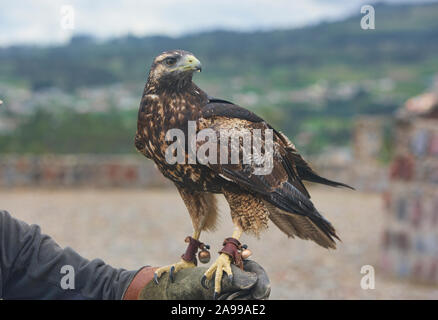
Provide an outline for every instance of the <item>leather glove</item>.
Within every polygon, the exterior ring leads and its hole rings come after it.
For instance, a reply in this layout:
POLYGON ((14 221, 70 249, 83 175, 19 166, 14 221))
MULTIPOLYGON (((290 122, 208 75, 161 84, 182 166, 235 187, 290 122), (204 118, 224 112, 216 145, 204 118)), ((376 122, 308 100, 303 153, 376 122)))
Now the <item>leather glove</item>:
MULTIPOLYGON (((197 267, 178 271, 174 276, 174 282, 171 282, 167 274, 165 274, 160 278, 159 285, 153 281, 149 281, 141 290, 138 296, 138 300, 212 300, 214 292, 214 277, 210 282, 210 286, 208 290, 202 287, 201 283, 201 279, 207 269, 204 267, 197 267)), ((231 266, 233 274, 233 279, 231 282, 227 276, 222 277, 222 291, 219 300, 250 299, 267 299, 270 294, 270 281, 265 271, 260 265, 253 261, 249 260, 244 260, 244 271, 233 265, 231 266)))
MULTIPOLYGON (((220 297, 219 295, 219 300, 266 300, 269 298, 271 290, 270 281, 267 274, 263 268, 259 264, 252 260, 244 260, 243 262, 246 273, 251 273, 256 274, 257 278, 257 282, 251 288, 244 290, 237 291, 233 293, 223 293, 220 297)), ((233 274, 235 269, 242 271, 232 264, 233 274)))

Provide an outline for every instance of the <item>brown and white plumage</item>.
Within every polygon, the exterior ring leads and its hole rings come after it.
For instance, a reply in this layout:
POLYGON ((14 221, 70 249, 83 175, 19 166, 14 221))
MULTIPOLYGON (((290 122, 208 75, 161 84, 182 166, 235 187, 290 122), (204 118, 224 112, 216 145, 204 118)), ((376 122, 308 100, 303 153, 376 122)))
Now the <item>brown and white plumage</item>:
POLYGON ((334 186, 349 186, 323 178, 313 171, 286 136, 273 128, 264 120, 248 110, 225 100, 211 98, 191 81, 193 72, 200 68, 200 63, 191 53, 180 50, 164 52, 156 58, 152 65, 142 98, 138 115, 138 126, 135 141, 136 148, 143 154, 154 161, 163 175, 175 183, 189 211, 195 231, 194 235, 199 237, 201 231, 214 229, 217 213, 216 204, 212 194, 223 193, 230 206, 232 219, 236 226, 244 232, 258 235, 267 227, 268 218, 282 231, 289 236, 313 241, 326 248, 336 248, 335 239, 339 239, 334 228, 315 208, 304 185, 303 180, 334 186), (180 128, 187 136, 189 120, 196 121, 198 131, 209 128, 218 134, 218 158, 220 153, 220 132, 224 130, 236 134, 243 130, 251 131, 273 129, 273 167, 271 173, 264 175, 253 174, 257 164, 253 161, 248 164, 239 163, 235 164, 199 164, 168 164, 165 159, 166 148, 173 142, 165 141, 165 135, 168 129, 180 128))

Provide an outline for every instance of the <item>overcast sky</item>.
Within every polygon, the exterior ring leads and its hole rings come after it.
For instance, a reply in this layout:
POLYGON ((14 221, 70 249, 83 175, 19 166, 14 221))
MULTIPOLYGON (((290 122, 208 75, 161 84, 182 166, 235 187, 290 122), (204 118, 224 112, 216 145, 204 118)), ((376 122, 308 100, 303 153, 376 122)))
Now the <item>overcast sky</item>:
MULTIPOLYGON (((165 35, 176 36, 187 33, 194 33, 215 29, 239 30, 244 31, 297 27, 317 23, 324 20, 338 19, 353 13, 359 14, 360 5, 376 2, 372 0, 219 0, 156 0, 150 1, 126 0, 0 0, 0 46, 25 43, 38 44, 50 44, 66 42, 74 33, 87 33, 103 38, 125 35, 129 33, 136 35, 165 35), (68 29, 72 25, 67 16, 66 5, 74 9, 74 30, 68 29), (61 28, 62 22, 68 28, 61 28)), ((415 3, 426 2, 423 0, 386 0, 385 2, 404 2, 415 3)))

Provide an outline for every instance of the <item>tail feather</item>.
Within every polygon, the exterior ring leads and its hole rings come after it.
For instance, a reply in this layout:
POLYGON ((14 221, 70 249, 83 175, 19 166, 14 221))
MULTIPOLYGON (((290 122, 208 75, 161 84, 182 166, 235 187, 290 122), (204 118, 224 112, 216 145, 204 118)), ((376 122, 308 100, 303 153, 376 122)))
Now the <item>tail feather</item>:
POLYGON ((284 211, 276 207, 268 202, 264 202, 270 214, 269 217, 274 224, 289 237, 293 238, 296 236, 305 240, 312 240, 322 247, 327 248, 336 249, 336 244, 333 238, 340 240, 331 224, 324 219, 317 221, 307 216, 298 215, 284 211))
POLYGON ((327 179, 318 175, 315 172, 311 171, 300 172, 300 168, 296 168, 298 169, 298 173, 302 179, 308 181, 326 185, 334 187, 345 187, 350 189, 355 190, 354 188, 346 184, 339 182, 327 179))

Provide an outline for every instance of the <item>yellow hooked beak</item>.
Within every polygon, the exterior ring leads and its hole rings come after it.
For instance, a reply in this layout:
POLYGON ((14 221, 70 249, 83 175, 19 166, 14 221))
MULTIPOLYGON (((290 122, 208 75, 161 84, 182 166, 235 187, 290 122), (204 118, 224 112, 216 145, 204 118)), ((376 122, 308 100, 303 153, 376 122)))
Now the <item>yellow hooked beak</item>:
POLYGON ((185 55, 180 63, 180 67, 179 68, 184 71, 194 70, 195 71, 200 72, 202 69, 202 65, 201 63, 195 56, 191 55, 185 55))

